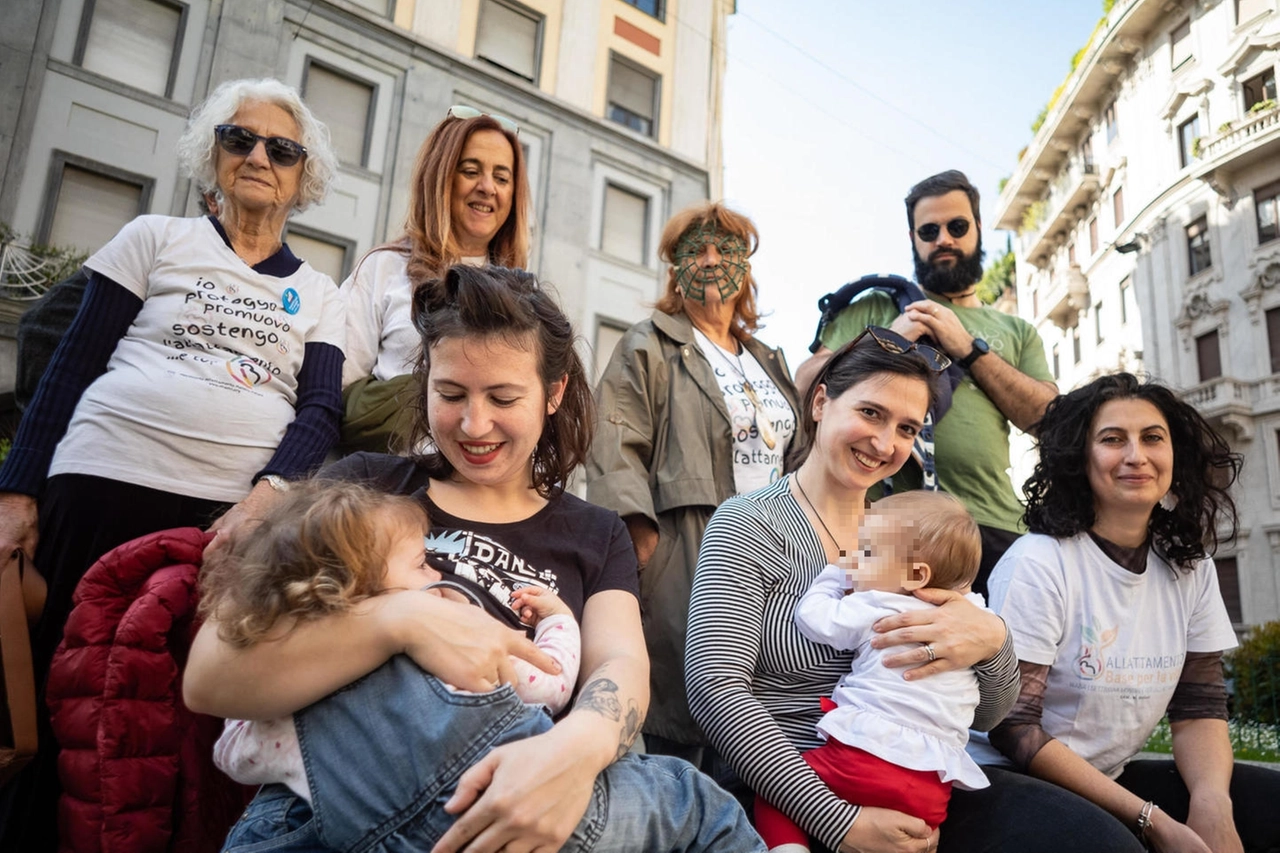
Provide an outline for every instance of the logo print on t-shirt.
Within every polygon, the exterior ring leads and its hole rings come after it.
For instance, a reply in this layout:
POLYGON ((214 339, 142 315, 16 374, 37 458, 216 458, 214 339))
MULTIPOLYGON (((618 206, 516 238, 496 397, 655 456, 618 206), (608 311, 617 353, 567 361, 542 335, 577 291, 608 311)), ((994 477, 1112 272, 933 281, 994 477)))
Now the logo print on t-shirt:
POLYGON ((500 543, 481 534, 465 530, 433 529, 427 535, 425 541, 428 560, 438 570, 464 577, 482 587, 501 603, 510 607, 513 593, 524 587, 538 586, 559 594, 554 574, 548 571, 540 571, 500 543))
POLYGON ((297 314, 301 305, 299 292, 295 289, 291 287, 285 290, 282 295, 282 304, 285 311, 291 315, 297 314))
POLYGON ((1095 625, 1081 625, 1082 643, 1081 653, 1076 661, 1077 672, 1083 677, 1090 680, 1097 680, 1103 676, 1106 666, 1103 652, 1116 641, 1118 634, 1118 626, 1103 630, 1095 625))
POLYGON ((227 371, 235 381, 244 386, 250 388, 268 382, 271 378, 271 374, 268 370, 246 356, 240 356, 226 361, 227 371))

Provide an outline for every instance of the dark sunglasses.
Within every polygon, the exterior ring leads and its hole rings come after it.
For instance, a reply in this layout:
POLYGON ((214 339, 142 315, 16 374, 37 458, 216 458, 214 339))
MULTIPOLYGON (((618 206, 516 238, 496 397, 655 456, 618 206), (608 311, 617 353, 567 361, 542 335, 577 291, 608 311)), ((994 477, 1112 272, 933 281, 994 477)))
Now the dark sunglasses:
POLYGON ((264 143, 266 155, 271 162, 282 167, 292 167, 306 154, 306 150, 301 144, 284 137, 267 137, 261 136, 243 127, 230 124, 225 124, 215 127, 215 134, 220 147, 228 153, 237 156, 248 156, 260 141, 264 143))
POLYGON ((486 113, 474 107, 463 105, 453 105, 448 109, 447 116, 464 120, 484 116, 488 116, 498 123, 503 129, 517 136, 519 135, 519 125, 513 120, 504 116, 486 113))
POLYGON ((923 357, 929 368, 936 373, 944 371, 952 364, 952 360, 945 354, 931 346, 912 341, 889 329, 877 326, 867 326, 865 330, 837 353, 828 363, 835 361, 842 354, 852 350, 866 337, 870 337, 882 350, 894 354, 906 354, 914 351, 923 357))
MULTIPOLYGON (((957 217, 947 222, 945 226, 949 235, 956 240, 965 236, 970 230, 971 223, 968 219, 957 217)), ((919 227, 916 231, 917 236, 924 242, 933 242, 937 240, 941 231, 941 226, 937 223, 927 223, 919 227)))

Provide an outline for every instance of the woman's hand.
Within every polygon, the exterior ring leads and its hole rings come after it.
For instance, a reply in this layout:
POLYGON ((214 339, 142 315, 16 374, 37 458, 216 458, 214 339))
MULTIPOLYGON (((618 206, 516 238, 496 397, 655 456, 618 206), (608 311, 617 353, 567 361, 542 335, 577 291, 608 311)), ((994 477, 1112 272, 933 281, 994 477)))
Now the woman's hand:
POLYGON ((1224 792, 1206 792, 1196 791, 1191 795, 1188 815, 1187 826, 1196 833, 1213 853, 1243 853, 1243 845, 1235 827, 1232 804, 1229 796, 1224 792))
POLYGON ((1152 817, 1152 823, 1147 832, 1147 840, 1158 853, 1220 853, 1208 846, 1204 841, 1193 829, 1177 821, 1161 810, 1154 810, 1152 817))
POLYGON ((207 548, 215 551, 226 544, 228 536, 242 525, 248 525, 247 529, 252 529, 273 506, 283 493, 270 485, 266 480, 262 479, 255 484, 252 491, 211 524, 209 530, 217 535, 207 548))
POLYGON ((38 509, 36 499, 28 495, 16 493, 0 493, 0 554, 8 555, 15 549, 22 550, 29 560, 33 559, 38 541, 38 509))
POLYGON ((968 668, 995 655, 1000 649, 1005 639, 1006 627, 998 616, 973 604, 956 591, 936 589, 920 589, 915 591, 916 598, 939 606, 925 610, 914 610, 882 618, 872 627, 877 634, 871 640, 872 648, 885 648, 909 644, 923 644, 886 656, 883 661, 885 666, 893 668, 911 666, 902 676, 908 680, 914 680, 938 673, 968 668))
POLYGON ((930 853, 936 851, 939 839, 939 830, 930 828, 923 820, 892 810, 883 808, 863 807, 840 845, 840 853, 930 853))
POLYGON ((460 817, 433 848, 432 853, 452 853, 465 849, 466 853, 529 853, 535 851, 550 853, 559 850, 584 816, 592 795, 596 773, 582 742, 569 728, 567 719, 550 732, 496 748, 463 774, 454 794, 443 808, 460 817))

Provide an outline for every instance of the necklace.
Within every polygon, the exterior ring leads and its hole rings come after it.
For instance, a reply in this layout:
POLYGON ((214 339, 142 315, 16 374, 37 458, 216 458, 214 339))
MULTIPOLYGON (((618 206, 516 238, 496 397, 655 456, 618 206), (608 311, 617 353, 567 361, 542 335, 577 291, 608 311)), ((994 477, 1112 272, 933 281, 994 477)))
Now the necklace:
POLYGON ((730 360, 725 350, 703 333, 712 347, 720 356, 730 369, 741 381, 743 390, 754 410, 753 422, 761 439, 769 450, 776 448, 777 440, 770 422, 764 410, 763 404, 752 384, 745 375, 745 370, 742 363, 740 350, 734 353, 737 364, 730 360))
POLYGON ((793 479, 803 497, 821 526, 831 540, 836 546, 841 558, 847 556, 847 552, 841 547, 839 542, 834 536, 806 492, 799 478, 799 473, 798 471, 793 479))
POLYGON ((940 294, 951 303, 954 304, 956 300, 963 299, 973 295, 976 293, 976 287, 963 293, 957 294, 940 294))

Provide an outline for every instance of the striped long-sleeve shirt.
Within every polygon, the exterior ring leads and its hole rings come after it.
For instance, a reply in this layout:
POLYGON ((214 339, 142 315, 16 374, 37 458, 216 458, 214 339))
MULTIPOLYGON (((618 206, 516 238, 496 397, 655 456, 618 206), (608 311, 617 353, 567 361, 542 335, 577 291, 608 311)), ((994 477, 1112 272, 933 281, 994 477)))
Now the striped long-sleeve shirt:
MULTIPOLYGON (((822 714, 820 702, 850 670, 851 654, 809 641, 796 630, 793 617, 796 604, 828 561, 821 542, 790 490, 790 476, 754 493, 729 499, 715 512, 702 541, 690 608, 685 677, 692 713, 713 745, 751 788, 831 849, 837 849, 859 811, 832 793, 799 754, 822 743, 815 727, 822 714)), ((987 731, 1001 719, 1017 698, 1019 670, 1009 637, 996 656, 975 666, 981 695, 973 726, 987 731)))

